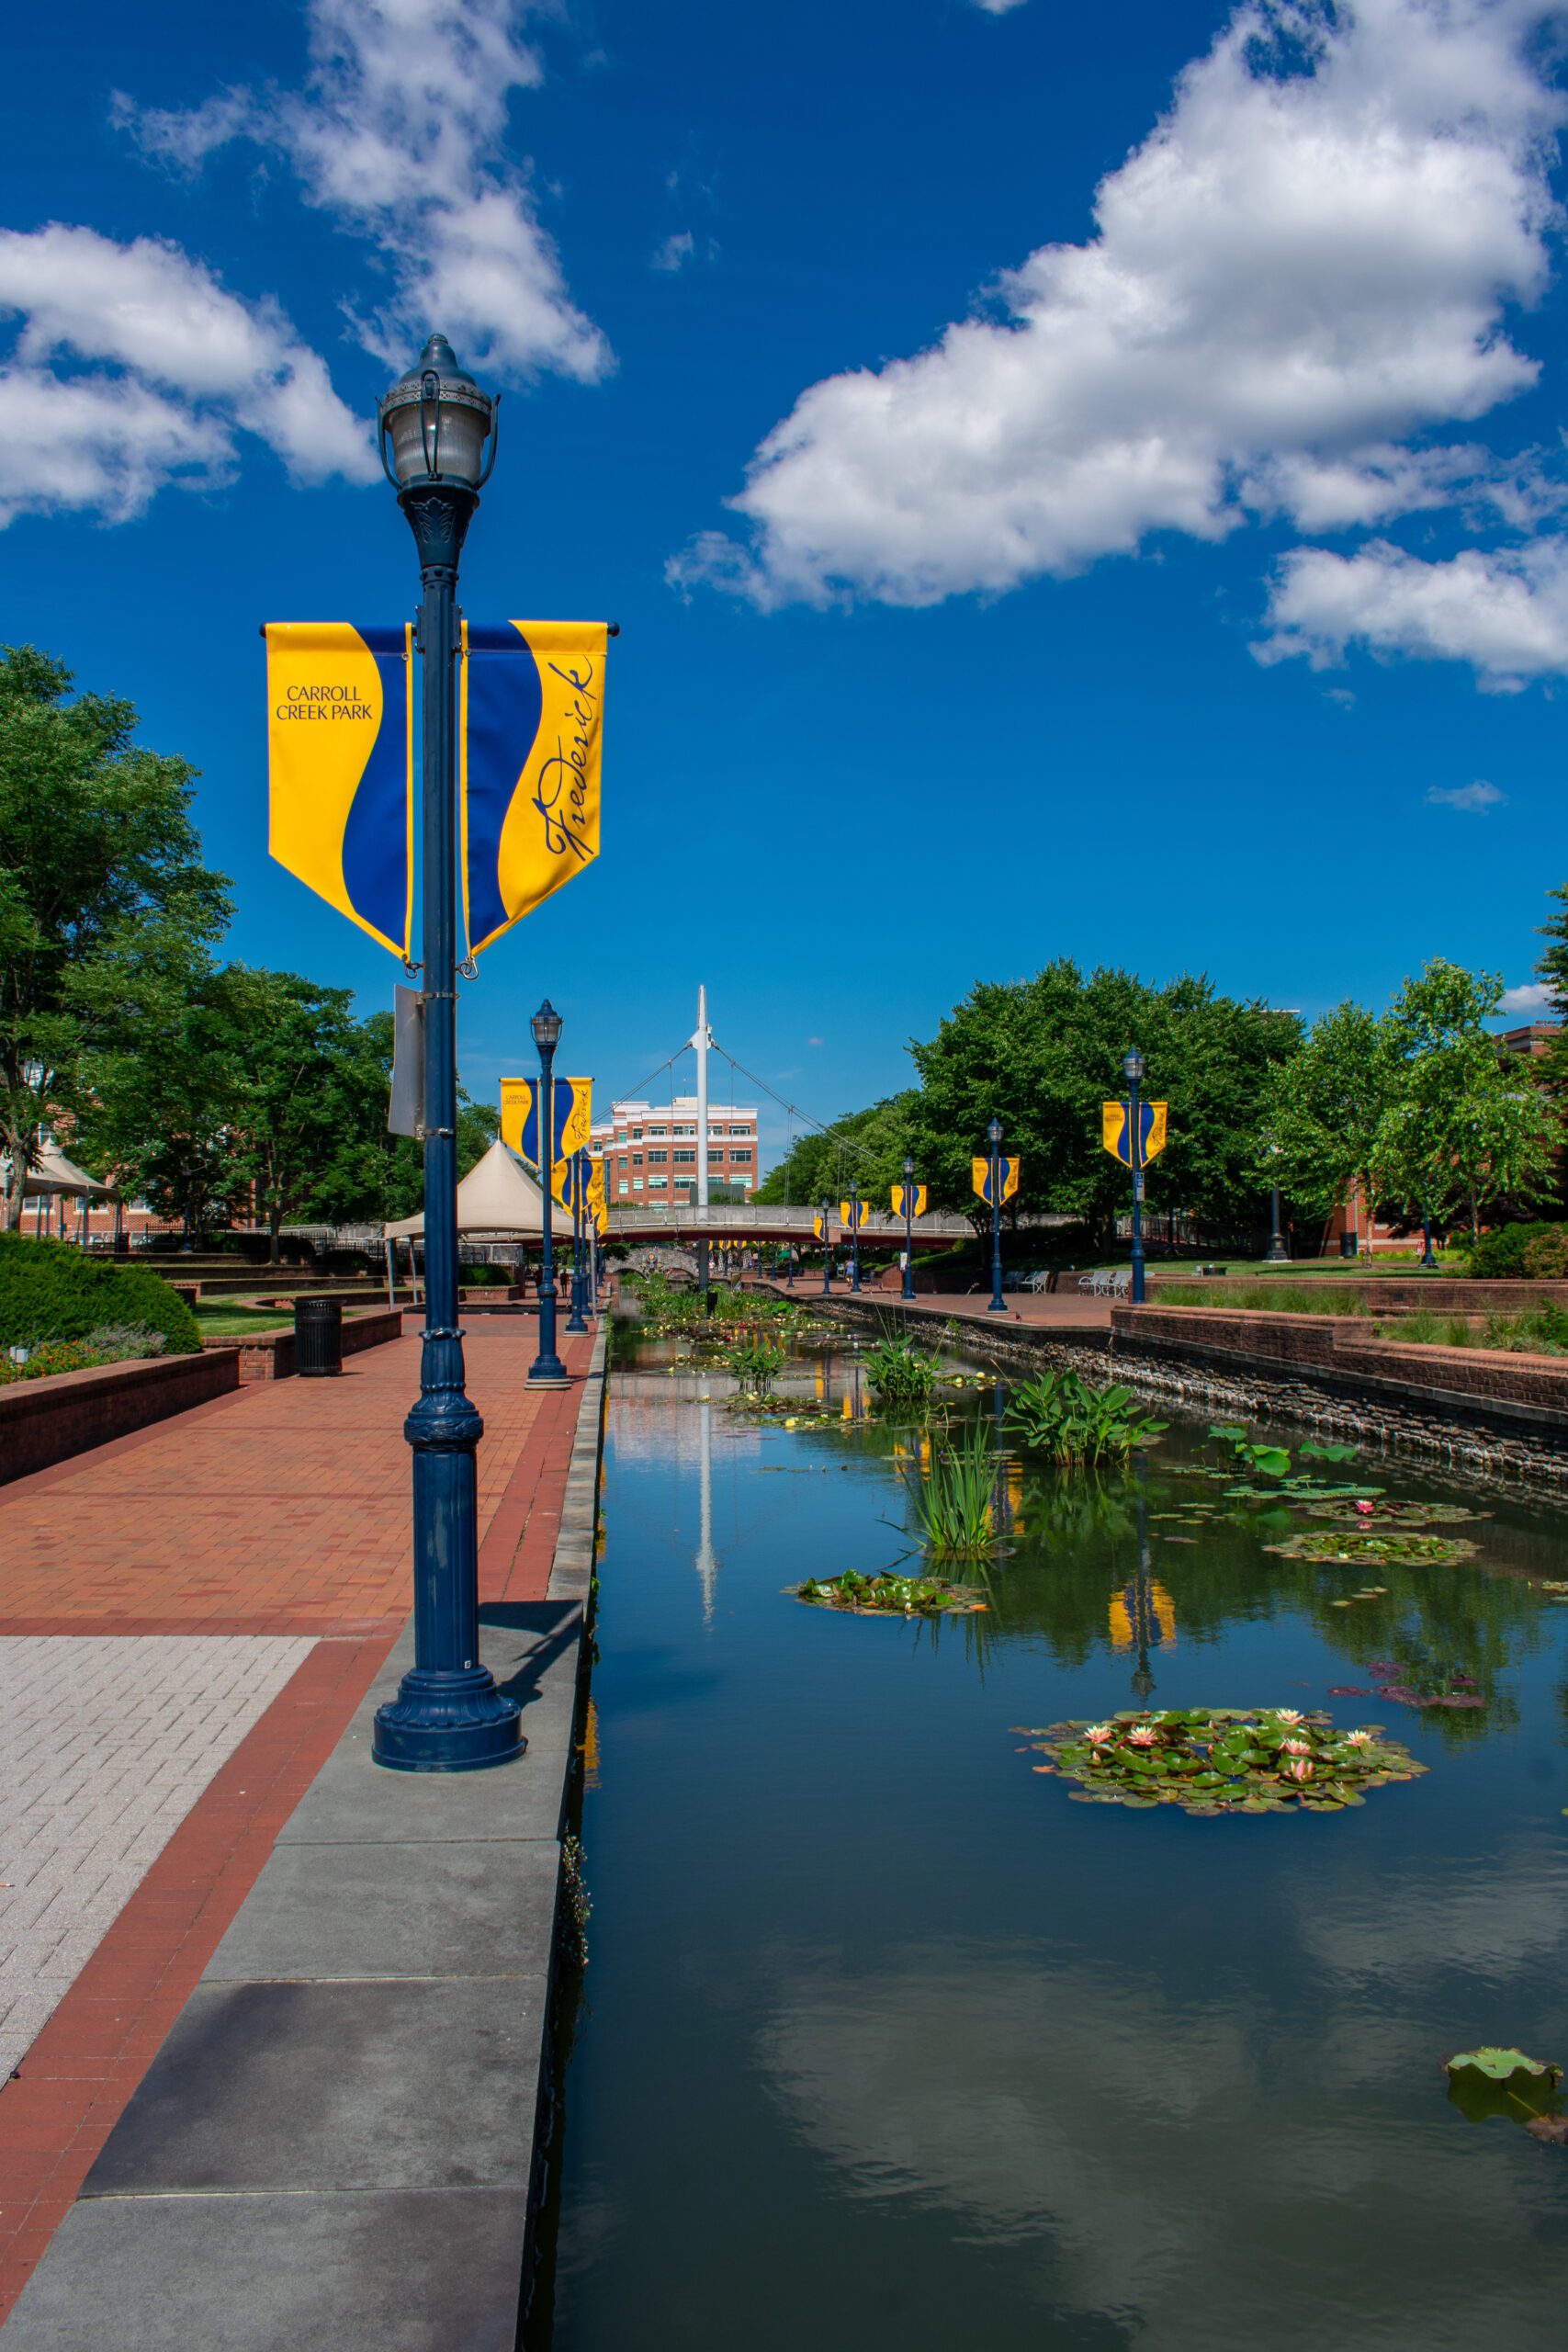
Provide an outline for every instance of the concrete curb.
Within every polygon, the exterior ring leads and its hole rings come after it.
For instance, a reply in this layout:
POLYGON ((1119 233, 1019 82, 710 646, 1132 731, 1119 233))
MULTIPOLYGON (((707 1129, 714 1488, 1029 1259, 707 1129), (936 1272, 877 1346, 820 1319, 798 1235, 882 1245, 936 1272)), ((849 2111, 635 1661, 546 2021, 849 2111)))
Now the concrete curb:
POLYGON ((606 1401, 606 1366, 610 1321, 602 1317, 583 1384, 547 1590, 547 1598, 588 1600, 592 1581, 598 1514, 598 1495, 606 1401))

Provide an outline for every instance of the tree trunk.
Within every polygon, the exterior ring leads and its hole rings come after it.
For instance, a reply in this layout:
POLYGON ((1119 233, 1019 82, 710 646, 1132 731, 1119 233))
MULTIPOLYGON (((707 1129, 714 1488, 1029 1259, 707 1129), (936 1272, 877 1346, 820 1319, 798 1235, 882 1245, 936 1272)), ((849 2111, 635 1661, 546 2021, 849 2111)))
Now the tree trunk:
POLYGON ((28 1159, 27 1138, 18 1129, 6 1123, 0 1130, 0 1145, 7 1155, 9 1163, 7 1180, 0 1197, 0 1230, 20 1230, 24 1212, 25 1186, 28 1159))

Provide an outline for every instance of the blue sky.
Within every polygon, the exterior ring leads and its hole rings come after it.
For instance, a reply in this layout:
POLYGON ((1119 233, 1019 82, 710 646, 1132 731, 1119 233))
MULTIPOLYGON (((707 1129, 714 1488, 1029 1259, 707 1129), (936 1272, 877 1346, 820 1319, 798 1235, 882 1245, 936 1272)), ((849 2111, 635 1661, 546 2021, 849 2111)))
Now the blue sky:
POLYGON ((462 594, 470 616, 613 617, 601 861, 484 956, 461 1009, 464 1078, 480 1094, 525 1060, 527 1013, 547 991, 568 1018, 566 1061, 625 1091, 690 1032, 700 978, 721 1044, 822 1118, 907 1082, 905 1052, 976 979, 1022 976, 1060 953, 1318 1011, 1349 993, 1377 1003, 1436 953, 1529 982, 1545 889, 1568 876, 1557 841, 1568 608, 1562 407, 1561 12, 1530 0, 1364 0, 1335 13, 1146 0, 1100 9, 960 0, 608 0, 536 10, 503 0, 252 0, 243 10, 86 3, 10 28, 0 236, 0 635, 56 650, 86 683, 135 699, 150 742, 196 762, 207 849, 238 888, 231 950, 389 999, 393 963, 266 860, 262 619, 403 617, 418 589, 408 531, 368 458, 362 421, 433 325, 505 397, 500 463, 469 539, 462 594))

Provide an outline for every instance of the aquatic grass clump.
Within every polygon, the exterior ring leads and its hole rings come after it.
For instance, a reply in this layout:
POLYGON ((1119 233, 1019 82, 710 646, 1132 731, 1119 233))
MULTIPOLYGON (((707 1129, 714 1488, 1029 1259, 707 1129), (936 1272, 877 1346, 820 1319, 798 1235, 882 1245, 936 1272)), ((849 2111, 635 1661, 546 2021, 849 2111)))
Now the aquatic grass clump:
POLYGON ((1006 1412, 1006 1425, 1022 1442, 1065 1464, 1097 1463, 1109 1454, 1125 1456, 1134 1448, 1153 1443, 1169 1425, 1142 1416, 1135 1408, 1132 1390, 1113 1385, 1099 1388, 1071 1371, 1047 1372, 1012 1390, 1006 1412))
POLYGON ((918 1408, 929 1406, 936 1385, 938 1368, 934 1356, 906 1340, 884 1339, 865 1351, 861 1360, 868 1385, 883 1406, 897 1409, 918 1408))
POLYGON ((1337 1733, 1328 1714, 1282 1708, 1260 1710, 1198 1709, 1121 1713, 1099 1723, 1073 1720, 1027 1735, 1051 1761, 1033 1769, 1079 1781, 1074 1801, 1146 1807, 1169 1803, 1193 1814, 1334 1811, 1362 1804, 1365 1790, 1411 1779, 1428 1770, 1374 1724, 1337 1733))
POLYGON ((866 1577, 849 1569, 834 1578, 810 1578, 792 1590, 796 1598, 809 1604, 853 1612, 889 1615, 969 1613, 985 1610, 988 1604, 976 1590, 931 1577, 902 1577, 889 1570, 866 1577))
POLYGON ((998 1484, 1001 1464, 984 1426, 976 1423, 956 1445, 933 1448, 928 1465, 912 1468, 905 1482, 919 1533, 932 1555, 947 1557, 984 1557, 998 1546, 998 1484))

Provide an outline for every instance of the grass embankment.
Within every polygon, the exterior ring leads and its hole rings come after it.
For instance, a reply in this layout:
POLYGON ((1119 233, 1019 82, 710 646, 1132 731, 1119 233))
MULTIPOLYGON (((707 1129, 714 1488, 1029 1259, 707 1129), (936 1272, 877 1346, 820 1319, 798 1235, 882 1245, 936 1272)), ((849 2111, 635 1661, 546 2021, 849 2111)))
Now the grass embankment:
POLYGON ((1150 1300, 1153 1305, 1274 1313, 1326 1315, 1366 1322, 1370 1334, 1400 1343, 1485 1349, 1507 1351, 1568 1354, 1568 1311, 1542 1298, 1513 1314, 1496 1312, 1472 1315, 1421 1307, 1393 1315, 1379 1309, 1360 1293, 1284 1283, 1217 1279, 1161 1286, 1150 1300))
POLYGON ((291 1330, 293 1327, 292 1306, 255 1306, 205 1305, 198 1301, 195 1313, 202 1338, 243 1336, 254 1332, 273 1330, 291 1330))

